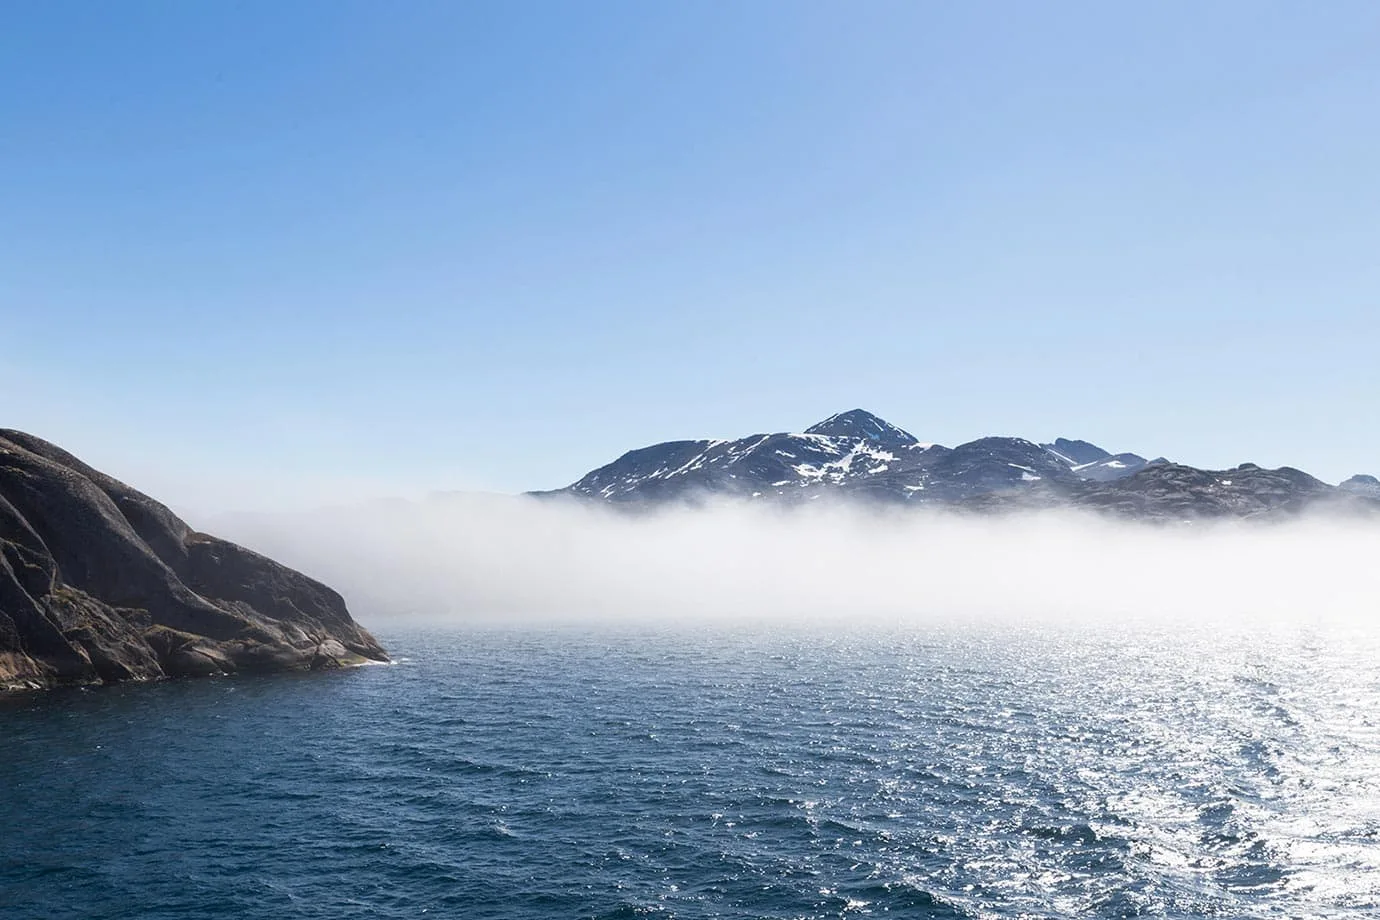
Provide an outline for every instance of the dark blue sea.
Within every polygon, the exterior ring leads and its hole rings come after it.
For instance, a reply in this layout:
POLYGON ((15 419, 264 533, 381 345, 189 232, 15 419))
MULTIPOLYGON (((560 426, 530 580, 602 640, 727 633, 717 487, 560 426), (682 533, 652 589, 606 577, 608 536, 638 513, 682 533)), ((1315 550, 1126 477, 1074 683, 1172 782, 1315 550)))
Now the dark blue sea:
POLYGON ((6 920, 171 920, 175 918, 656 918, 1377 917, 1380 904, 1380 645, 1372 635, 1302 626, 1255 630, 964 628, 827 629, 574 627, 376 628, 399 663, 326 674, 212 679, 33 694, 0 700, 0 916, 6 920))

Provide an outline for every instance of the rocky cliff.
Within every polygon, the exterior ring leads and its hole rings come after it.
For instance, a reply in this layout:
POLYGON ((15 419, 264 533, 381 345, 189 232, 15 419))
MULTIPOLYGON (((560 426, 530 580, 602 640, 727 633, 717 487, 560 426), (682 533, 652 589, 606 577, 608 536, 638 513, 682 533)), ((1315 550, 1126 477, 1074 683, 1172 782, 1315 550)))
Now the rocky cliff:
POLYGON ((341 597, 330 588, 243 547, 194 531, 162 504, 97 471, 55 446, 23 432, 0 429, 0 690, 250 671, 312 669, 388 659, 378 642, 352 619, 341 597))

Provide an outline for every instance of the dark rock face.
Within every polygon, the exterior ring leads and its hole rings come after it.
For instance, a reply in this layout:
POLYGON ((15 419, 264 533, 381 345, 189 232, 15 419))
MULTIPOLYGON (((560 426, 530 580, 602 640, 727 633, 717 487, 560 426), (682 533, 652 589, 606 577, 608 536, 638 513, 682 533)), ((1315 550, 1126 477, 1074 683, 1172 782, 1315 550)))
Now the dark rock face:
POLYGON ((1128 476, 1146 467, 1150 461, 1133 453, 1120 453, 1094 462, 1078 465, 1072 468, 1077 477, 1084 480, 1107 482, 1128 476))
POLYGON ((886 422, 873 414, 861 409, 854 409, 831 417, 806 429, 805 433, 825 436, 869 441, 884 449, 904 448, 916 445, 919 440, 909 433, 886 422))
POLYGON ((1102 448, 1083 440, 1075 440, 1059 437, 1052 443, 1042 444, 1041 446, 1065 459, 1070 467, 1094 463, 1107 459, 1111 456, 1109 452, 1102 448))
POLYGON ((568 495, 634 507, 670 503, 695 503, 725 497, 794 503, 824 498, 861 499, 891 504, 951 506, 971 510, 1076 507, 1147 519, 1181 519, 1283 515, 1320 507, 1363 513, 1380 512, 1380 481, 1358 475, 1338 489, 1294 469, 1264 470, 1249 464, 1230 471, 1207 471, 1131 453, 1112 453, 1090 442, 1063 438, 1041 445, 1020 438, 986 437, 951 448, 919 442, 913 435, 861 409, 837 414, 799 433, 761 434, 733 441, 676 441, 632 451, 564 489, 540 495, 568 495))
POLYGON ((1127 476, 1145 467, 1149 461, 1138 455, 1131 453, 1113 454, 1087 441, 1058 438, 1052 443, 1040 445, 1046 450, 1066 463, 1078 478, 1105 482, 1127 476))
POLYGON ((196 532, 160 503, 93 469, 54 445, 21 432, 0 429, 0 689, 197 675, 248 670, 306 669, 388 658, 378 643, 352 620, 340 596, 322 584, 242 547, 196 532))
POLYGON ((949 451, 932 466, 925 490, 927 498, 950 501, 963 499, 980 494, 1024 489, 1034 483, 1072 483, 1078 478, 1066 464, 1035 443, 1020 438, 988 437, 963 444, 949 451))
POLYGON ((1156 463, 1130 476, 1106 483, 1082 486, 1068 496, 1071 504, 1133 517, 1179 519, 1282 516, 1299 513, 1314 507, 1321 509, 1338 498, 1338 490, 1301 471, 1286 467, 1270 471, 1248 463, 1227 471, 1210 471, 1172 463, 1156 463))

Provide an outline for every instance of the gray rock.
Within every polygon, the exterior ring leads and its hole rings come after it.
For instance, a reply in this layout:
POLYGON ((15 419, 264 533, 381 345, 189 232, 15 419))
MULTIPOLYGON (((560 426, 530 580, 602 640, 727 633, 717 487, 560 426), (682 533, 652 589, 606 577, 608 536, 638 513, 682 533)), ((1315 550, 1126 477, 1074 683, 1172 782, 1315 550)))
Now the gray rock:
POLYGON ((52 444, 22 432, 0 429, 0 690, 259 670, 310 669, 328 660, 341 664, 388 660, 379 644, 351 618, 341 597, 326 586, 247 549, 195 531, 160 503, 97 471, 52 444))
POLYGON ((910 447, 919 441, 915 436, 862 409, 855 409, 832 416, 807 428, 805 433, 826 436, 870 441, 885 449, 910 447))
POLYGON ((1247 463, 1230 470, 1212 471, 1168 462, 1151 465, 1132 475, 1108 482, 1084 485, 1072 490, 1068 498, 1070 504, 1131 517, 1181 519, 1280 517, 1298 514, 1311 509, 1323 509, 1338 497, 1334 488, 1301 471, 1287 467, 1269 470, 1247 463))
POLYGON ((1349 493, 1372 498, 1380 498, 1380 478, 1371 475, 1357 474, 1344 481, 1339 485, 1339 489, 1349 493))
POLYGON ((1112 455, 1108 451, 1087 441, 1059 437, 1054 442, 1042 444, 1045 449, 1065 459, 1070 467, 1074 467, 1089 464, 1108 459, 1112 455))

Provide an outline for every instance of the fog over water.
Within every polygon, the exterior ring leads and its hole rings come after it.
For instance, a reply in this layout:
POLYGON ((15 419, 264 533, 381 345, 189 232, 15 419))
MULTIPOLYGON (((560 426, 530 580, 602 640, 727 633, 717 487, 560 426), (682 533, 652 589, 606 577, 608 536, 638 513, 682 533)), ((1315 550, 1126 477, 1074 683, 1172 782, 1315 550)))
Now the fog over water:
POLYGON ((0 851, 0 920, 52 920, 475 917, 495 920, 930 917, 948 920, 1027 920, 1032 917, 1372 918, 1380 904, 1380 638, 1375 622, 1380 528, 1338 521, 1153 526, 1058 514, 999 518, 833 507, 793 511, 742 505, 630 515, 591 506, 492 496, 454 495, 317 512, 194 520, 333 584, 394 656, 395 665, 312 674, 250 675, 26 695, 0 707, 9 753, 0 763, 8 832, 0 851))
POLYGON ((295 514, 238 515, 197 523, 293 565, 339 589, 365 624, 402 615, 447 621, 615 620, 637 622, 951 622, 1005 620, 1044 622, 1331 622, 1364 628, 1374 620, 1380 591, 1380 528, 1373 523, 1317 518, 1270 524, 1243 522, 1154 525, 1065 513, 982 517, 930 511, 833 506, 790 510, 742 504, 630 514, 599 506, 507 496, 452 494, 415 502, 384 502, 295 514))

